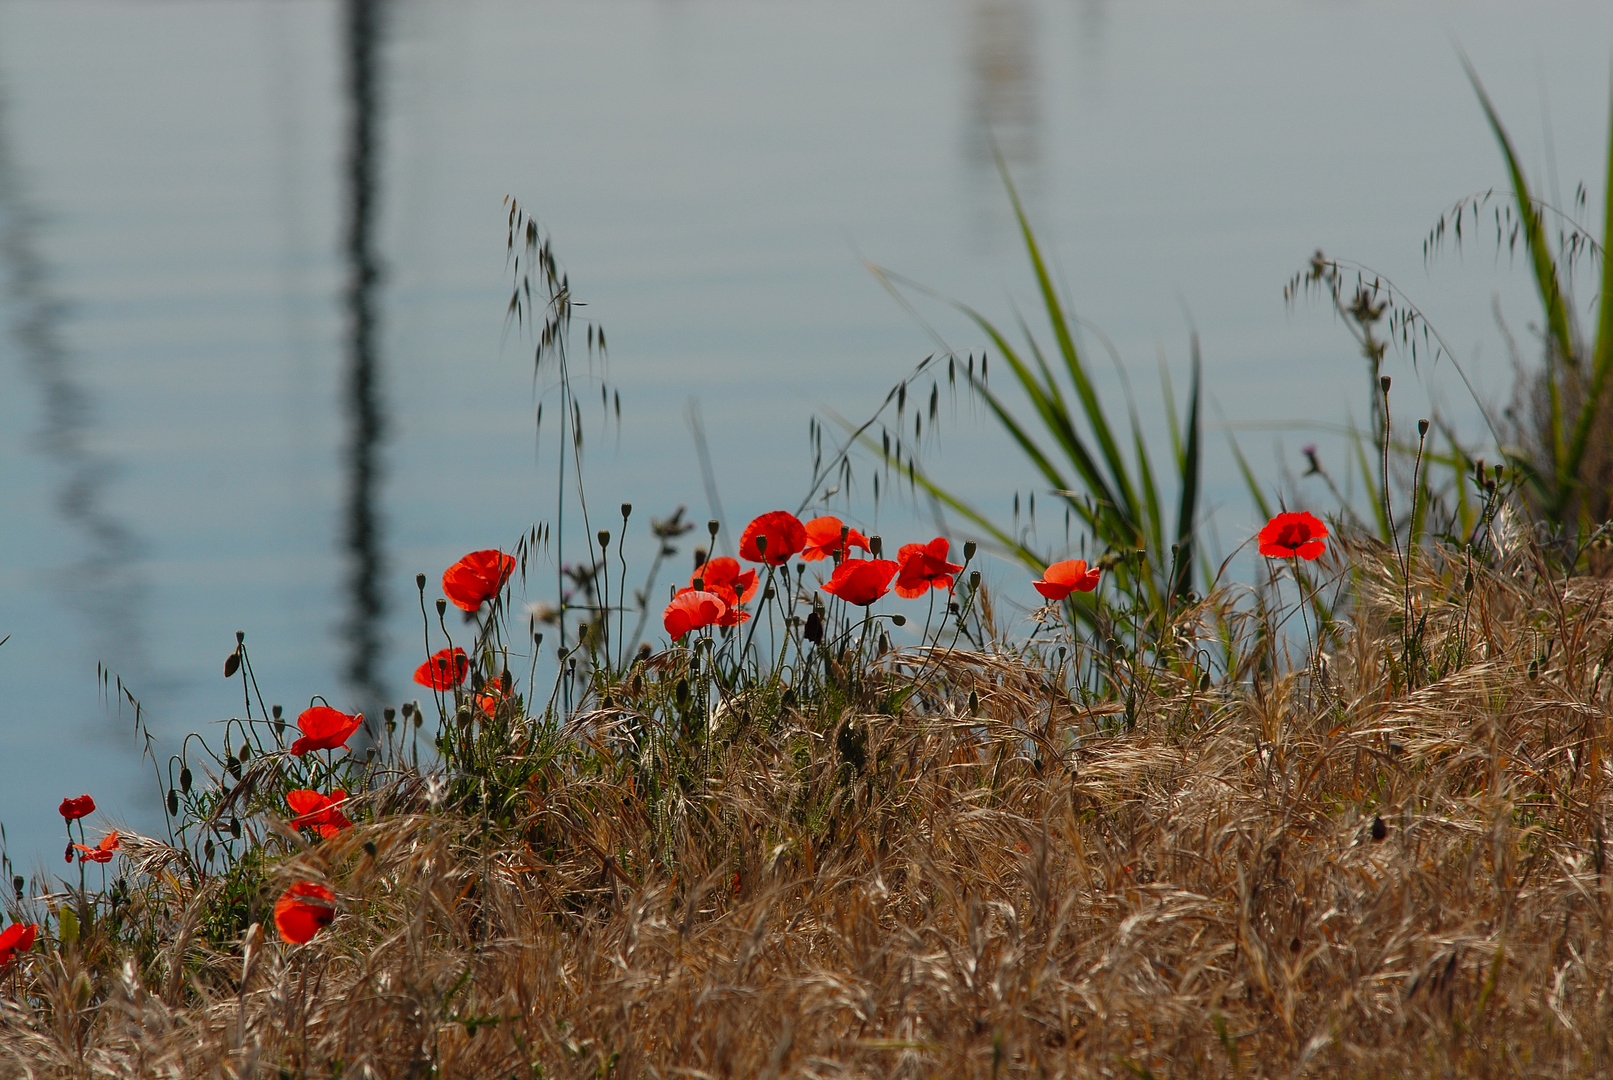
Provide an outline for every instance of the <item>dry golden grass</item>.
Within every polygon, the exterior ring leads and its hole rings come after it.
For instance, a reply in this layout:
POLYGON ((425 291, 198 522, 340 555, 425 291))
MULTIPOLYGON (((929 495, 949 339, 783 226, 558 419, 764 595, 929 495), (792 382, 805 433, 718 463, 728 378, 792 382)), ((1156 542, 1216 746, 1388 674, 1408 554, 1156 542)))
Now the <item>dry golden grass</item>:
MULTIPOLYGON (((1355 551, 1352 624, 1339 632, 1323 679, 1258 674, 1199 693, 1195 679, 1153 675, 1135 727, 1125 731, 1111 710, 1073 710, 1037 669, 1010 656, 951 655, 927 715, 846 717, 826 731, 727 729, 713 743, 708 778, 667 811, 625 783, 557 776, 532 790, 521 840, 494 844, 478 822, 427 809, 378 818, 275 867, 279 879, 326 879, 343 899, 343 915, 310 945, 292 948, 259 934, 215 955, 186 935, 207 895, 171 895, 173 932, 152 964, 85 975, 76 959, 36 953, 0 998, 0 1076, 759 1077, 917 1076, 1592 1076, 1613 1072, 1613 873, 1603 854, 1609 795, 1609 581, 1550 578, 1525 556, 1463 589, 1464 567, 1423 565, 1412 602, 1441 678, 1410 690, 1396 666, 1404 595, 1384 564, 1355 551), (974 688, 980 716, 962 716, 974 688)), ((604 713, 574 734, 607 755, 623 748, 604 713)))

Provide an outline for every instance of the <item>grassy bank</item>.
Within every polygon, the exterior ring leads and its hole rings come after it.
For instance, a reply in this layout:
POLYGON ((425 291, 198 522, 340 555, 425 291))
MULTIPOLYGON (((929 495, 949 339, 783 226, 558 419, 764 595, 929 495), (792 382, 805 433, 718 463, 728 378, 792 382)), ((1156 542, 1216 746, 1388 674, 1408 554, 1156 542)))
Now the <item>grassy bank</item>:
POLYGON ((808 1075, 1593 1075, 1607 1071, 1613 875, 1607 866, 1609 582, 1550 574, 1530 546, 1506 552, 1491 570, 1430 558, 1414 572, 1411 594, 1427 660, 1414 690, 1403 669, 1405 592, 1394 557, 1371 542, 1337 544, 1319 569, 1351 597, 1322 668, 1289 670, 1270 631, 1282 610, 1256 615, 1219 594, 1180 614, 1182 642, 1231 631, 1234 667, 1206 685, 1187 665, 1115 671, 1111 701, 1082 705, 1041 655, 1015 648, 885 653, 808 702, 758 691, 711 714, 706 732, 672 730, 684 672, 674 654, 657 654, 556 731, 475 734, 490 768, 456 795, 410 767, 381 775, 346 808, 356 824, 322 840, 262 821, 275 858, 197 877, 181 871, 187 856, 159 840, 123 836, 122 903, 79 918, 71 941, 36 901, 42 943, 7 972, 0 1022, 3 1075, 759 1076, 808 1075), (277 942, 265 906, 294 880, 326 881, 337 897, 335 921, 304 946, 277 942), (258 891, 245 932, 218 919, 247 878, 258 891), (472 806, 517 755, 523 777, 492 806, 472 806))

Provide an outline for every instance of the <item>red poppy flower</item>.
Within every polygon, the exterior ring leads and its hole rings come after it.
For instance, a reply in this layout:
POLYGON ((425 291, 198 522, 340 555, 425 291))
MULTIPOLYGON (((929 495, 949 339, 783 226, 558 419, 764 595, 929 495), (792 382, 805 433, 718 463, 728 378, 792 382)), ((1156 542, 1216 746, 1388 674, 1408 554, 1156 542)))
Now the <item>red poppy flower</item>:
POLYGON ((442 582, 445 596, 457 606, 467 611, 476 611, 485 603, 497 596, 512 573, 515 565, 514 558, 492 549, 469 553, 444 572, 442 582))
POLYGON ((1261 530, 1258 536, 1260 555, 1281 558, 1297 557, 1309 560, 1317 559, 1325 549, 1324 539, 1329 533, 1320 520, 1308 512, 1276 514, 1261 530))
POLYGON ((805 561, 817 561, 838 556, 849 556, 849 548, 859 548, 866 552, 871 550, 867 537, 853 529, 848 529, 840 519, 832 516, 824 516, 805 523, 806 545, 800 556, 805 561), (845 533, 844 547, 841 539, 843 529, 845 533))
POLYGON ((895 585, 896 594, 905 598, 916 598, 922 596, 932 588, 948 590, 952 587, 955 575, 963 569, 963 565, 947 562, 949 543, 944 537, 937 537, 928 544, 906 544, 899 549, 897 560, 900 568, 895 585))
POLYGON ((312 939, 319 930, 329 925, 335 918, 335 895, 330 889, 317 883, 304 881, 291 885, 275 903, 274 914, 275 923, 282 940, 302 945, 312 939))
POLYGON ((105 864, 110 862, 114 853, 119 847, 118 832, 114 830, 101 840, 96 846, 92 847, 81 844, 75 844, 71 847, 81 852, 78 860, 82 863, 87 861, 105 864))
POLYGON ((758 575, 755 569, 745 569, 742 573, 738 560, 724 555, 710 559, 695 570, 690 579, 691 587, 721 593, 725 590, 734 594, 733 603, 741 604, 749 601, 758 589, 758 575))
POLYGON ((853 604, 863 606, 871 605, 888 591, 899 568, 898 562, 881 559, 846 559, 837 566, 829 581, 823 585, 823 589, 853 604))
POLYGON ((483 692, 478 695, 478 702, 483 712, 488 716, 494 716, 498 705, 505 696, 505 690, 501 678, 495 677, 484 684, 483 692))
POLYGON ((291 821, 292 827, 305 827, 314 829, 323 837, 328 839, 337 835, 341 829, 351 827, 352 823, 339 808, 347 799, 347 792, 338 788, 327 797, 309 789, 300 789, 287 792, 286 799, 288 806, 298 816, 291 821))
POLYGON ((415 670, 414 679, 416 683, 438 691, 452 689, 464 681, 469 670, 469 662, 463 648, 456 647, 438 651, 415 670))
POLYGON ((1100 577, 1100 569, 1095 566, 1089 567, 1085 560, 1077 559, 1057 562, 1047 567, 1041 580, 1033 582, 1033 587, 1046 598, 1053 601, 1063 600, 1073 591, 1089 592, 1096 588, 1100 577))
POLYGON ((31 949, 35 941, 38 929, 37 924, 14 923, 3 931, 0 931, 0 968, 7 967, 17 953, 25 953, 31 949))
POLYGON ((728 604, 722 596, 708 591, 684 590, 675 596, 664 612, 663 621, 668 634, 675 640, 679 640, 692 630, 718 624, 728 611, 728 604))
POLYGON ((348 715, 328 706, 315 706, 301 713, 298 718, 298 727, 302 734, 292 745, 291 752, 299 757, 313 750, 344 748, 348 739, 362 723, 362 714, 348 715))
POLYGON ((805 528, 795 515, 785 511, 773 511, 757 517, 745 528, 740 541, 740 557, 748 561, 782 566, 792 556, 801 551, 808 541, 805 528), (760 538, 764 544, 757 543, 760 538))
POLYGON ((93 799, 90 795, 86 794, 75 798, 65 798, 59 806, 59 813, 68 821, 82 818, 93 812, 96 807, 93 799))

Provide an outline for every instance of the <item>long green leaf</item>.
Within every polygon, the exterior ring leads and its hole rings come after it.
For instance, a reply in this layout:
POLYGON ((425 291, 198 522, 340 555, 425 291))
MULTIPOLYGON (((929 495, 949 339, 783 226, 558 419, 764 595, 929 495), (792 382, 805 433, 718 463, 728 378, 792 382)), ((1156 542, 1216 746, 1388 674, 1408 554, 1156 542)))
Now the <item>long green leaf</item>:
POLYGON ((1125 513, 1135 521, 1139 517, 1135 492, 1131 486, 1127 469, 1096 393, 1086 373, 1075 345, 1070 323, 1060 302, 1026 214, 1000 153, 998 163, 1037 280, 1040 293, 1067 369, 1081 399, 1086 416, 1109 468, 1115 489, 1125 513))
MULTIPOLYGON (((1188 407, 1186 436, 1174 438, 1178 451, 1181 488, 1177 525, 1177 550, 1175 579, 1171 584, 1171 594, 1183 599, 1191 589, 1191 572, 1196 546, 1194 542, 1201 466, 1200 443, 1201 354, 1197 332, 1191 338, 1192 379, 1188 407)), ((1173 436, 1177 429, 1173 410, 1171 420, 1173 436)))
POLYGON ((1606 390, 1609 373, 1613 370, 1613 260, 1608 257, 1608 241, 1613 239, 1613 93, 1610 93, 1608 155, 1606 169, 1602 270, 1598 300, 1598 331, 1593 349, 1590 382, 1578 416, 1564 463, 1566 475, 1576 481, 1585 455, 1592 426, 1606 390))
MULTIPOLYGON (((1470 62, 1463 55, 1462 62, 1504 156, 1513 188, 1530 255, 1534 279, 1544 307, 1549 336, 1558 356, 1568 365, 1576 365, 1576 352, 1566 304, 1542 220, 1510 139, 1470 62)), ((1564 436, 1559 379, 1548 369, 1548 392, 1550 408, 1550 445, 1557 489, 1551 493, 1552 509, 1560 512, 1573 478, 1563 472, 1568 459, 1564 436)))

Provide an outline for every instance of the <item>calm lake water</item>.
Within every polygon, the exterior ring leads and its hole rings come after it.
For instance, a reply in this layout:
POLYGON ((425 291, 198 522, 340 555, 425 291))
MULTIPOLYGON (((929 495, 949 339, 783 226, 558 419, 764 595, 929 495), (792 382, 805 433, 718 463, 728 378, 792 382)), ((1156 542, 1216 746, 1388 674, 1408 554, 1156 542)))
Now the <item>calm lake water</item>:
MULTIPOLYGON (((1124 356, 1147 429, 1159 438, 1159 361, 1184 378, 1189 325, 1201 332, 1211 406, 1209 536, 1230 551, 1254 524, 1225 447, 1231 430, 1265 477, 1300 471, 1299 446, 1315 441, 1343 469, 1334 427, 1366 411, 1362 366, 1346 333, 1318 303, 1286 309, 1281 287, 1317 247, 1370 264, 1406 287, 1446 335, 1490 402, 1505 403, 1514 377, 1493 305, 1527 344, 1532 310, 1526 275, 1486 239, 1425 265, 1421 239, 1455 199, 1505 180, 1457 54, 1466 49, 1510 124, 1531 173, 1563 202, 1603 178, 1613 6, 1585 3, 1119 2, 1112 0, 614 0, 610 2, 0 2, 0 637, 0 817, 21 870, 54 866, 60 798, 92 791, 111 821, 160 832, 157 786, 130 721, 95 678, 99 662, 130 685, 165 753, 242 705, 220 667, 243 629, 266 697, 295 711, 318 693, 341 705, 409 697, 418 628, 414 580, 474 548, 509 544, 553 508, 552 443, 536 444, 530 339, 506 326, 505 195, 513 195, 545 222, 588 314, 607 327, 620 426, 586 413, 590 489, 598 507, 635 504, 634 528, 682 503, 698 521, 710 515, 686 408, 699 401, 726 520, 797 503, 806 489, 810 416, 862 417, 936 342, 863 268, 882 264, 1005 319, 1036 304, 989 148, 1000 144, 1075 306, 1124 356)), ((1033 476, 964 400, 947 412, 928 460, 967 496, 1006 518, 1033 476)), ((1478 412, 1449 366, 1391 360, 1401 416, 1441 409, 1478 443, 1478 412)), ((893 538, 922 529, 926 515, 860 492, 849 515, 893 538)), ((960 352, 982 342, 940 304, 920 309, 960 352)), ((1114 400, 1121 387, 1104 360, 1101 388, 1114 400)))

